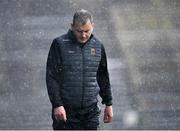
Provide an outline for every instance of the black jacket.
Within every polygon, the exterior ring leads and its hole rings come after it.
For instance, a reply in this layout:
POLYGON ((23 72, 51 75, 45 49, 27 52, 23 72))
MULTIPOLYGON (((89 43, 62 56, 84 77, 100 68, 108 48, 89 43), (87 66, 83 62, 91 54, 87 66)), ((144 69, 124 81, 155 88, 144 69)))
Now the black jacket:
POLYGON ((85 108, 90 106, 93 104, 97 103, 97 95, 100 94, 103 104, 110 105, 112 104, 112 97, 109 79, 109 76, 107 68, 107 63, 105 50, 102 44, 92 35, 90 39, 86 42, 84 46, 77 42, 71 30, 68 33, 57 38, 53 40, 49 53, 47 61, 46 72, 46 81, 48 92, 49 97, 52 104, 53 108, 63 105, 64 106, 68 106, 74 108, 85 108))

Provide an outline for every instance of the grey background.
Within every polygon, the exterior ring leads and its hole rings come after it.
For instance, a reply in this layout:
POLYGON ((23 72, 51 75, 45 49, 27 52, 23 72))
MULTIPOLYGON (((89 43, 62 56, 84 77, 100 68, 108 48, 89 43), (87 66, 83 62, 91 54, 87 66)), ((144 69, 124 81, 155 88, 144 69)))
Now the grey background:
POLYGON ((104 106, 100 104, 102 112, 100 129, 180 129, 180 42, 180 0, 0 0, 0 129, 51 129, 51 105, 48 98, 45 81, 45 73, 46 61, 50 45, 53 39, 58 36, 67 32, 72 20, 72 16, 75 10, 82 8, 90 10, 94 16, 95 26, 94 34, 104 43, 107 53, 109 70, 113 94, 114 118, 112 124, 103 124, 102 119, 104 106))

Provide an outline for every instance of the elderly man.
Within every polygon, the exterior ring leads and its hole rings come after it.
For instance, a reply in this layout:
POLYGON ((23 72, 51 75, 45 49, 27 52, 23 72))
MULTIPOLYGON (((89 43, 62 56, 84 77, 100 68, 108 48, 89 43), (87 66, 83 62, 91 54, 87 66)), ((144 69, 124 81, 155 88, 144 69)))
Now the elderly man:
POLYGON ((99 120, 100 110, 97 104, 99 99, 97 97, 99 93, 102 99, 102 104, 105 104, 104 115, 104 122, 108 123, 112 121, 113 114, 112 105, 112 96, 107 65, 107 60, 105 50, 102 43, 92 34, 94 26, 92 15, 86 10, 83 9, 76 11, 73 17, 73 23, 71 24, 71 28, 68 33, 54 39, 51 45, 47 61, 46 74, 46 80, 48 93, 52 106, 53 130, 62 129, 97 129, 99 124, 99 120))

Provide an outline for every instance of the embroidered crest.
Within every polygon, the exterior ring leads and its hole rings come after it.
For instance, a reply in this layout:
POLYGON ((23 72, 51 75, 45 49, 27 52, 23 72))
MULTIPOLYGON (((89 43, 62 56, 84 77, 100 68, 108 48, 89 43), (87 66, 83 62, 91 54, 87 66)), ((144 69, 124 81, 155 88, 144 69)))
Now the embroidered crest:
POLYGON ((96 53, 96 52, 95 48, 91 48, 91 55, 95 55, 96 53))
POLYGON ((75 53, 75 51, 68 50, 70 51, 67 52, 71 54, 75 53))

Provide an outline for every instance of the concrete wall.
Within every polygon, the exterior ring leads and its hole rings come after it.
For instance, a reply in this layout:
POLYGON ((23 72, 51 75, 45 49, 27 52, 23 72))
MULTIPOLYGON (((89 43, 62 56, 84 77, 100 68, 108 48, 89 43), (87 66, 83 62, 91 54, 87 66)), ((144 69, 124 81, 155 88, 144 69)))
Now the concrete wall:
POLYGON ((177 0, 151 0, 147 1, 141 0, 87 0, 89 1, 80 0, 0 0, 0 117, 0 129, 51 129, 51 107, 46 90, 45 79, 45 69, 48 52, 51 43, 54 38, 64 33, 66 33, 70 25, 74 11, 81 8, 90 10, 94 16, 95 24, 94 34, 104 43, 107 53, 109 70, 114 100, 114 119, 112 124, 105 124, 101 123, 100 129, 180 129, 180 107, 179 103, 180 99, 179 81, 180 75, 180 52, 179 36, 180 32, 180 2, 177 0))

